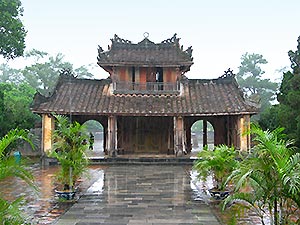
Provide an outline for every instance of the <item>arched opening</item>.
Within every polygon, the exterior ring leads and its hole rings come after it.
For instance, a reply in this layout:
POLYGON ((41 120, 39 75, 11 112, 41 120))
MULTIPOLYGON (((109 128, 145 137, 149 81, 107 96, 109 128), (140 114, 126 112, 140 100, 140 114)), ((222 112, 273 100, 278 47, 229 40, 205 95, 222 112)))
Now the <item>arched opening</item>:
POLYGON ((83 123, 86 127, 87 131, 89 134, 88 146, 87 156, 90 157, 99 157, 104 155, 104 130, 103 125, 99 122, 95 120, 89 120, 83 123))
POLYGON ((214 128, 212 124, 209 121, 205 120, 196 120, 198 121, 194 122, 191 128, 191 139, 192 149, 192 153, 195 153, 201 151, 206 144, 210 150, 214 148, 214 128))

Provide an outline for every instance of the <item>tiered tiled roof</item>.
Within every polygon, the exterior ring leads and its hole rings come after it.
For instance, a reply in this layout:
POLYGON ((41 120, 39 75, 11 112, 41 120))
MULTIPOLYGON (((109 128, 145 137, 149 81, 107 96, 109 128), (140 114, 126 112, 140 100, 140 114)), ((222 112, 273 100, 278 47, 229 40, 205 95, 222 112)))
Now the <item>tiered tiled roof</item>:
POLYGON ((122 66, 126 65, 129 66, 152 67, 185 67, 186 72, 193 63, 192 52, 192 48, 190 47, 184 51, 183 48, 179 43, 179 38, 177 38, 176 34, 171 38, 163 41, 157 44, 149 40, 147 36, 140 43, 134 44, 127 40, 121 39, 116 34, 112 40, 111 38, 112 43, 108 50, 109 51, 104 51, 99 45, 98 52, 98 63, 101 67, 112 66, 122 66))
POLYGON ((176 95, 166 94, 162 95, 122 94, 112 94, 111 79, 95 80, 68 78, 61 77, 53 95, 47 98, 43 97, 38 94, 35 96, 34 103, 32 110, 37 113, 47 113, 54 112, 60 114, 69 114, 71 110, 73 115, 96 115, 153 116, 173 116, 177 115, 188 116, 202 116, 225 115, 256 114, 258 108, 246 102, 241 92, 236 83, 234 78, 222 77, 211 80, 187 80, 184 90, 181 95, 176 95))

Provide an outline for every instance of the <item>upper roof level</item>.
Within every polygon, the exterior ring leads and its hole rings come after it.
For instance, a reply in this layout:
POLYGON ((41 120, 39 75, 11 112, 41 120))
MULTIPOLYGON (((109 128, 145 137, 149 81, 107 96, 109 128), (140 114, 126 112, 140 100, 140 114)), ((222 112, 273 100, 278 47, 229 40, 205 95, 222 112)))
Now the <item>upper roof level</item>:
POLYGON ((145 33, 144 38, 141 42, 135 44, 128 40, 123 39, 115 35, 113 39, 111 39, 112 44, 109 46, 107 51, 104 51, 99 45, 98 50, 98 65, 107 71, 110 71, 112 67, 134 66, 139 67, 163 67, 161 68, 170 67, 179 68, 181 72, 185 72, 190 70, 190 68, 193 63, 192 51, 192 47, 190 47, 185 50, 183 48, 179 43, 180 38, 177 38, 176 34, 171 38, 165 40, 160 43, 154 43, 148 39, 148 33, 145 33))

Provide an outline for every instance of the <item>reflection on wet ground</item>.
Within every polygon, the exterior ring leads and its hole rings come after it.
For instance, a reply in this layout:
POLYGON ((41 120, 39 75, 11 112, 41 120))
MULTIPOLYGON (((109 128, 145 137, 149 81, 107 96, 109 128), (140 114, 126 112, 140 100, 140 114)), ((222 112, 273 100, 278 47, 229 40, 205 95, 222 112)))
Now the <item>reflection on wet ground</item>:
POLYGON ((113 165, 104 169, 103 177, 100 176, 79 200, 76 204, 75 204, 58 220, 57 224, 63 225, 80 224, 113 224, 117 225, 132 224, 170 224, 174 225, 179 224, 199 224, 216 225, 220 224, 209 207, 205 202, 206 194, 199 192, 191 178, 191 166, 173 165, 113 165))
MULTIPOLYGON (((20 179, 14 178, 0 182, 1 189, 1 193, 4 198, 8 200, 12 200, 18 197, 23 196, 26 202, 22 208, 23 213, 28 217, 28 221, 32 224, 50 224, 54 222, 61 214, 71 207, 73 203, 69 202, 59 202, 54 192, 54 177, 57 170, 57 166, 53 166, 42 169, 38 163, 37 163, 30 166, 29 169, 34 175, 36 183, 39 189, 39 193, 35 191, 22 181, 20 179)), ((90 167, 88 172, 83 181, 80 185, 80 189, 83 193, 99 176, 99 174, 103 174, 102 167, 98 166, 96 167, 90 167)))
MULTIPOLYGON (((204 214, 207 216, 202 218, 204 223, 218 224, 215 218, 208 207, 205 203, 207 196, 196 188, 196 186, 206 184, 196 184, 194 179, 195 175, 191 170, 191 166, 153 165, 125 165, 121 166, 90 166, 88 175, 83 178, 80 184, 80 201, 72 207, 77 207, 76 215, 76 219, 87 222, 92 216, 98 222, 116 221, 120 224, 130 224, 130 220, 136 224, 155 224, 159 222, 175 224, 179 221, 186 221, 190 224, 199 224, 199 215, 204 214), (88 214, 94 210, 96 215, 88 214)), ((19 196, 24 196, 27 202, 23 208, 26 213, 29 217, 30 224, 52 224, 68 209, 74 204, 67 202, 59 202, 53 191, 54 187, 53 182, 57 166, 52 166, 44 169, 40 168, 39 164, 35 164, 30 167, 35 177, 40 193, 36 193, 21 181, 17 179, 13 179, 1 183, 1 193, 8 199, 13 199, 19 196)), ((71 211, 64 215, 58 224, 66 224, 64 219, 69 219, 74 216, 71 211)))
MULTIPOLYGON (((33 173, 40 191, 39 194, 35 192, 22 181, 14 178, 0 183, 1 189, 1 194, 7 199, 13 199, 23 195, 27 202, 23 207, 23 211, 28 215, 30 224, 74 224, 81 221, 84 224, 105 224, 114 221, 114 224, 204 224, 219 224, 213 214, 217 215, 223 221, 228 221, 228 211, 224 214, 220 212, 220 208, 212 203, 207 190, 213 186, 211 177, 206 183, 197 179, 197 173, 191 169, 191 166, 181 165, 118 165, 102 166, 98 165, 90 166, 87 174, 82 179, 79 186, 78 203, 65 202, 61 202, 55 197, 53 180, 58 166, 53 166, 43 169, 37 163, 30 166, 30 169, 33 173), (75 210, 64 213, 72 207, 75 210)), ((246 213, 240 220, 238 224, 260 224, 258 217, 251 213, 246 213)))

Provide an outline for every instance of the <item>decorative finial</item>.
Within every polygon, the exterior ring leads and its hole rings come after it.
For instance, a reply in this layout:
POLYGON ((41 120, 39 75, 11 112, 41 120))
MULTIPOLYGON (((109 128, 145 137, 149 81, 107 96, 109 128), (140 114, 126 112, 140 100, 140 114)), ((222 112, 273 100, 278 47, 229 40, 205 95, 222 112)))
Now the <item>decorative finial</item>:
POLYGON ((233 69, 232 71, 229 67, 227 71, 224 71, 224 75, 223 75, 219 78, 230 78, 235 77, 235 74, 233 73, 233 69))
POLYGON ((149 33, 148 32, 144 32, 143 36, 145 36, 143 37, 148 39, 149 35, 149 33))
POLYGON ((228 76, 232 76, 233 74, 233 69, 232 71, 229 67, 227 71, 224 71, 224 75, 228 76))

